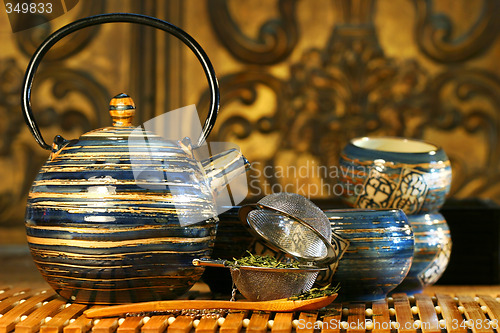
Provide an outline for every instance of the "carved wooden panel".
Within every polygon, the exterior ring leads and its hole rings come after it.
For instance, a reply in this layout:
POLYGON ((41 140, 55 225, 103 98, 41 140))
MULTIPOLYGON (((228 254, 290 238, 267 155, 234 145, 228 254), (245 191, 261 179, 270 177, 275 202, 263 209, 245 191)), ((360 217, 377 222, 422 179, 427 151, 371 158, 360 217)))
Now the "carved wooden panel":
POLYGON ((214 136, 219 140, 236 140, 253 163, 250 192, 256 196, 283 189, 314 197, 335 197, 340 192, 336 184, 338 176, 336 167, 340 150, 352 137, 370 135, 393 135, 424 139, 442 146, 451 158, 454 173, 452 195, 458 197, 484 197, 500 202, 499 166, 500 72, 496 62, 500 55, 500 22, 496 19, 500 11, 500 2, 492 0, 477 1, 417 0, 412 1, 362 0, 250 2, 243 3, 227 0, 211 0, 207 9, 216 42, 207 45, 220 44, 231 60, 218 54, 215 64, 222 74, 220 78, 223 101, 221 117, 214 136))
MULTIPOLYGON (((313 197, 334 198, 338 193, 336 167, 340 150, 351 137, 366 135, 395 135, 426 139, 444 147, 452 161, 453 175, 452 195, 458 197, 484 197, 500 202, 499 134, 500 118, 500 20, 500 3, 495 0, 470 1, 466 0, 317 0, 313 1, 269 0, 238 1, 234 0, 145 0, 82 1, 70 12, 44 25, 14 34, 10 30, 6 15, 0 13, 0 113, 4 119, 0 123, 0 225, 22 225, 26 196, 33 178, 48 154, 35 144, 24 123, 19 106, 20 83, 30 55, 44 36, 72 20, 92 14, 119 11, 142 13, 165 19, 183 28, 198 40, 211 58, 220 80, 222 105, 217 125, 210 138, 215 141, 233 141, 242 147, 243 152, 252 163, 249 196, 260 196, 274 191, 287 190, 313 197)), ((118 24, 86 29, 57 46, 47 57, 35 80, 33 107, 46 139, 58 134, 71 139, 90 129, 109 124, 106 107, 110 97, 119 92, 128 92, 137 102, 140 122, 169 110, 196 103, 201 117, 207 113, 206 81, 196 58, 176 40, 149 28, 118 24)))

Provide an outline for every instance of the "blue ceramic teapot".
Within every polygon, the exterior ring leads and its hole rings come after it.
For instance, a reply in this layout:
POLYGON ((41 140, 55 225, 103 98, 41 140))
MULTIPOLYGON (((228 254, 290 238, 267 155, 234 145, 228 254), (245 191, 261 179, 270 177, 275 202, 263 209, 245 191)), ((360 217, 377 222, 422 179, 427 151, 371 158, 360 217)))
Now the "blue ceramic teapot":
POLYGON ((106 14, 87 18, 71 23, 52 34, 41 45, 32 58, 26 73, 22 99, 22 106, 26 121, 37 142, 51 153, 34 182, 28 197, 26 216, 27 240, 36 265, 47 282, 64 298, 77 302, 99 304, 109 304, 174 298, 186 292, 202 276, 203 268, 191 265, 193 258, 209 257, 212 250, 218 219, 214 195, 236 175, 243 173, 248 163, 238 150, 227 151, 203 161, 198 161, 193 153, 205 140, 214 125, 219 105, 219 91, 214 71, 208 58, 196 41, 182 30, 164 21, 136 14, 106 14), (91 131, 74 140, 66 140, 57 135, 52 145, 46 144, 33 117, 30 102, 30 91, 35 72, 45 53, 60 39, 74 31, 89 26, 109 22, 127 22, 149 25, 173 34, 192 49, 203 66, 211 91, 210 111, 199 139, 194 145, 189 139, 167 140, 141 127, 131 126, 136 107, 131 98, 123 93, 112 98, 109 108, 114 126, 91 131))

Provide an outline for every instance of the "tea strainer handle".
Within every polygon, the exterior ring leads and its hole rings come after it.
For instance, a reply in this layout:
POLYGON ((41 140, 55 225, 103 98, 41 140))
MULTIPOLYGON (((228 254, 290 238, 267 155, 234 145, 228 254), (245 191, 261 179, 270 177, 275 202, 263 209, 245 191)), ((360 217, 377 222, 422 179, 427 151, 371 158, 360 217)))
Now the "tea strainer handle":
POLYGON ((184 44, 190 48, 200 62, 207 78, 210 90, 210 108, 201 133, 199 138, 196 143, 196 147, 201 146, 210 133, 215 123, 219 107, 220 94, 216 75, 212 65, 208 57, 205 52, 195 39, 178 27, 168 22, 152 17, 138 14, 126 13, 111 13, 87 17, 76 21, 69 24, 56 31, 46 38, 44 42, 40 45, 33 55, 27 68, 24 79, 23 84, 21 100, 21 105, 25 121, 38 144, 43 148, 48 150, 52 150, 52 146, 47 144, 44 140, 33 116, 31 105, 31 88, 35 73, 41 61, 45 55, 53 45, 64 37, 74 32, 84 28, 100 24, 117 22, 126 23, 135 23, 150 26, 167 32, 181 40, 184 44))

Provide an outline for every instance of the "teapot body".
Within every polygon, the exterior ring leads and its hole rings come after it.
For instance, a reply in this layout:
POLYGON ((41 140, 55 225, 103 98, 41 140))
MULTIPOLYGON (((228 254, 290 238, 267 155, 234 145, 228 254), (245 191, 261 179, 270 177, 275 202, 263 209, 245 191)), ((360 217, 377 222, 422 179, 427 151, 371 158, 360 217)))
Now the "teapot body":
POLYGON ((214 196, 232 180, 248 168, 249 162, 235 149, 224 152, 200 162, 195 159, 192 150, 202 146, 214 126, 218 114, 220 96, 217 78, 209 58, 199 44, 185 31, 163 20, 139 14, 127 13, 108 13, 83 18, 69 24, 52 33, 40 44, 27 66, 22 87, 21 107, 25 121, 38 144, 52 153, 35 180, 28 197, 26 216, 27 239, 35 263, 49 284, 63 297, 72 301, 95 304, 110 304, 169 299, 177 297, 187 291, 202 276, 203 268, 192 265, 192 259, 211 256, 218 219, 214 196), (136 106, 127 94, 116 95, 111 101, 109 110, 114 126, 100 129, 82 135, 79 140, 67 141, 58 136, 52 146, 46 143, 35 120, 31 105, 32 81, 43 58, 55 43, 74 32, 88 27, 112 22, 131 23, 157 28, 174 36, 192 51, 201 64, 208 83, 210 106, 199 137, 192 147, 189 140, 168 141, 145 130, 143 125, 134 129, 132 122, 136 106))
POLYGON ((192 265, 193 258, 210 257, 218 221, 213 196, 199 162, 193 159, 186 147, 149 134, 132 144, 133 128, 111 127, 87 133, 78 140, 69 142, 51 155, 36 178, 29 194, 26 215, 27 240, 35 263, 46 281, 64 298, 77 302, 99 304, 111 304, 175 298, 184 293, 202 276, 203 269, 192 265))

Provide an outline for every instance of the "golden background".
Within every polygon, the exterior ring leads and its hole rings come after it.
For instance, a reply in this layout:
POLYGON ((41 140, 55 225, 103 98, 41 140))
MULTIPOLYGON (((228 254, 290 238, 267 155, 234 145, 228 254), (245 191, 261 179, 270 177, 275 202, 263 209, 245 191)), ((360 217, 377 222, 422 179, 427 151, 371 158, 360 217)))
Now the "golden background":
MULTIPOLYGON (((49 153, 37 145, 24 122, 19 105, 21 84, 25 68, 33 51, 48 34, 76 19, 95 14, 113 12, 141 13, 164 19, 184 29, 200 43, 212 61, 220 81, 221 107, 217 124, 209 140, 236 142, 251 162, 249 199, 284 188, 315 198, 336 199, 336 175, 322 173, 325 167, 334 172, 340 151, 350 138, 366 135, 394 135, 424 139, 443 147, 451 159, 453 170, 452 196, 456 198, 485 198, 500 202, 499 134, 500 118, 500 2, 496 0, 473 1, 465 0, 250 0, 175 0, 165 1, 143 0, 82 1, 71 11, 48 23, 13 34, 5 11, 0 13, 0 171, 0 243, 22 242, 24 208, 30 185, 49 153), (302 170, 306 176, 296 176, 287 171, 290 165, 302 170)), ((107 104, 112 96, 124 91, 132 96, 138 108, 138 124, 170 110, 196 103, 201 118, 205 118, 207 107, 207 83, 200 65, 187 48, 174 38, 161 31, 129 24, 107 24, 81 31, 58 43, 44 60, 35 79, 32 99, 35 116, 47 142, 57 134, 70 139, 94 128, 108 126, 107 104)))

